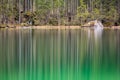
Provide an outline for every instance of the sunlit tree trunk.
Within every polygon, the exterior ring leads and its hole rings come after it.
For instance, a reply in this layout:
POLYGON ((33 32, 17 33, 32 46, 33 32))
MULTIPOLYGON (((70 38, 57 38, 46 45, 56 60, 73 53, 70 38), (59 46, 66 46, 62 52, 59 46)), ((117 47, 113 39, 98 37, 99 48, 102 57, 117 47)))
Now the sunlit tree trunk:
POLYGON ((52 11, 51 12, 53 16, 54 13, 54 4, 53 0, 51 0, 51 5, 52 11))
POLYGON ((33 0, 33 13, 36 9, 36 0, 33 0))
POLYGON ((19 0, 19 25, 21 22, 21 0, 19 0))
POLYGON ((117 7, 119 15, 120 17, 120 1, 118 0, 117 1, 117 7))
MULTIPOLYGON (((58 25, 60 25, 60 5, 58 4, 57 15, 58 19, 58 25)), ((58 3, 59 3, 61 2, 58 0, 58 3)))

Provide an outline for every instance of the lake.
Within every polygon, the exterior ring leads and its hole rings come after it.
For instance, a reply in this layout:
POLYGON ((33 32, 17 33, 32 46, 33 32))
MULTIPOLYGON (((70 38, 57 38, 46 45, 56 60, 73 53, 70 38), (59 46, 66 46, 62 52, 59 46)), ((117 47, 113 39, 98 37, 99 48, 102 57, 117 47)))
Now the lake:
POLYGON ((31 29, 1 29, 0 32, 0 80, 120 80, 120 30, 108 30, 106 29, 100 32, 95 32, 94 30, 90 29, 70 30, 51 30, 31 29))

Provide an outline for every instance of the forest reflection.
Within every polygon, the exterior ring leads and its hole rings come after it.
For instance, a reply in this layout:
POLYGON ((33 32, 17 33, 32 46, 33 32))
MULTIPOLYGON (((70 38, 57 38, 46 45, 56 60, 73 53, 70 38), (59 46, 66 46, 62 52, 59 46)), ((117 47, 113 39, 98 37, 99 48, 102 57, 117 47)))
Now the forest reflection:
POLYGON ((51 30, 21 29, 15 30, 3 29, 5 30, 0 30, 0 80, 119 80, 120 70, 120 30, 103 30, 103 33, 99 36, 95 37, 95 32, 92 30, 83 30, 85 29, 77 30, 51 30))

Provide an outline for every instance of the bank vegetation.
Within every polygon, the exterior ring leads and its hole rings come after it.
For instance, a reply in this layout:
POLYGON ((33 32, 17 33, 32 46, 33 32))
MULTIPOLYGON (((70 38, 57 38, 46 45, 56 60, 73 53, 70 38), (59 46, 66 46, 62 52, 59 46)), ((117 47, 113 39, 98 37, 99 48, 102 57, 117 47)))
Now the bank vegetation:
POLYGON ((120 1, 118 0, 0 0, 0 27, 7 27, 24 26, 41 26, 45 25, 54 26, 60 25, 67 26, 73 25, 71 26, 80 26, 90 21, 95 20, 100 20, 103 24, 104 26, 108 27, 112 26, 116 26, 120 25, 120 1))

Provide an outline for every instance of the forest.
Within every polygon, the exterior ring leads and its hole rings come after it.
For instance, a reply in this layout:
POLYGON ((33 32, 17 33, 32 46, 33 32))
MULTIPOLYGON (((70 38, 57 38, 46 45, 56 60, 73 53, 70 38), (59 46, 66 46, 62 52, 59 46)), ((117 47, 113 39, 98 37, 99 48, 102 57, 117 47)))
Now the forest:
POLYGON ((51 26, 58 25, 82 25, 87 22, 93 20, 98 20, 102 21, 103 24, 108 27, 114 25, 120 25, 120 1, 118 0, 0 0, 0 25, 4 25, 5 26, 9 24, 14 25, 12 24, 16 25, 29 26, 36 25, 34 26, 41 25, 53 25, 51 26))

